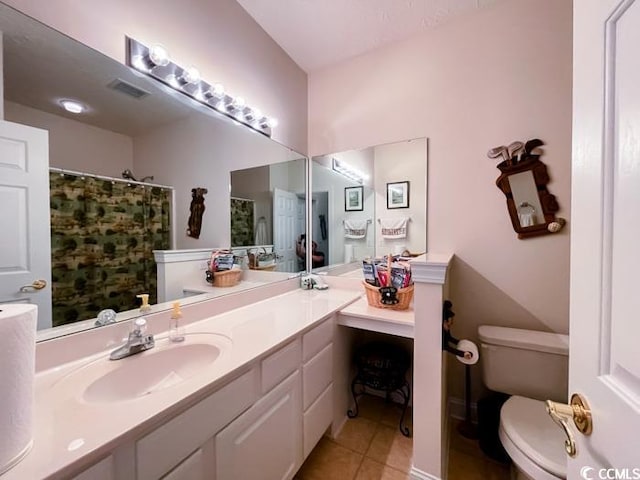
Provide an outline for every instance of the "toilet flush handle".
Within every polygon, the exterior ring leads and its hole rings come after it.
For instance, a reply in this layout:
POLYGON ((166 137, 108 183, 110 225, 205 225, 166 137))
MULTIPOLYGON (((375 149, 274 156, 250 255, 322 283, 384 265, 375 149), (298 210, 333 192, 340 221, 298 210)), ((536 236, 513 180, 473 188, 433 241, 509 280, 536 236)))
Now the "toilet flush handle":
POLYGON ((591 411, 585 399, 579 394, 573 394, 571 398, 570 404, 557 403, 550 400, 546 400, 546 408, 547 412, 551 417, 564 431, 567 438, 565 441, 565 449, 568 455, 572 457, 576 456, 576 443, 573 435, 569 428, 568 420, 572 418, 577 430, 586 435, 590 435, 593 429, 591 411))

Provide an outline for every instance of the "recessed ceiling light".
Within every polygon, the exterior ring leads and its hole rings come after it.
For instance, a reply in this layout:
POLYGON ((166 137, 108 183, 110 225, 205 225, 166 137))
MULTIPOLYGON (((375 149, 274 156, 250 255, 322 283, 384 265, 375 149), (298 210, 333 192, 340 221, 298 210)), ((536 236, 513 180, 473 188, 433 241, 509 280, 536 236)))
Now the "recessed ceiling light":
POLYGON ((78 114, 84 112, 87 108, 82 104, 78 102, 71 100, 61 100, 60 105, 66 110, 71 113, 78 114))

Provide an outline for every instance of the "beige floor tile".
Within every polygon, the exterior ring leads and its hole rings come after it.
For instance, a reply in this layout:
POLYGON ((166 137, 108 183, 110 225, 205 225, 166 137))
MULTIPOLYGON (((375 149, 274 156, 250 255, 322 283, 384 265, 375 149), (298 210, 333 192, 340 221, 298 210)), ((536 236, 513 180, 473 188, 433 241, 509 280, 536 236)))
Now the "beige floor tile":
MULTIPOLYGON (((402 412, 402 405, 390 402, 385 405, 380 418, 380 423, 389 426, 399 428, 399 423, 402 412)), ((404 425, 410 429, 411 433, 413 433, 412 415, 412 407, 408 407, 404 419, 404 425)))
MULTIPOLYGON (((385 408, 385 399, 380 397, 369 395, 364 395, 358 398, 358 419, 360 417, 375 421, 380 421, 383 412, 385 408)), ((353 399, 351 397, 351 409, 355 406, 353 403, 353 399)))
POLYGON ((386 465, 384 465, 369 458, 365 458, 362 463, 357 473, 355 480, 405 480, 409 479, 409 475, 386 465))
POLYGON ((451 449, 449 453, 448 480, 487 480, 487 470, 485 460, 479 457, 451 449))
POLYGON ((363 454, 358 454, 324 437, 323 437, 311 453, 295 477, 300 480, 350 480, 354 479, 363 458, 363 454))
POLYGON ((364 454, 367 450, 376 431, 377 423, 371 420, 361 417, 356 417, 347 421, 335 441, 337 443, 358 453, 364 454))
POLYGON ((366 453, 366 457, 370 458, 406 473, 410 470, 412 461, 412 439, 404 436, 400 432, 397 428, 379 424, 374 437, 369 448, 366 453))
POLYGON ((453 420, 449 427, 449 433, 450 437, 449 444, 451 449, 454 449, 464 453, 482 458, 486 458, 479 446, 478 440, 470 439, 462 436, 458 431, 458 426, 460 422, 456 420, 453 420))
POLYGON ((485 459, 486 471, 486 480, 510 480, 510 466, 494 461, 490 459, 485 459))

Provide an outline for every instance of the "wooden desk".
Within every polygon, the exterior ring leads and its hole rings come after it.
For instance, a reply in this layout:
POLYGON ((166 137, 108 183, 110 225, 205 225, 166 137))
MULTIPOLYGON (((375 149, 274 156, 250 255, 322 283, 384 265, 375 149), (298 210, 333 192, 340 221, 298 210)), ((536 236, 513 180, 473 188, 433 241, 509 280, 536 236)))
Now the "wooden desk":
POLYGON ((338 324, 344 326, 394 335, 414 339, 414 332, 415 316, 413 308, 406 310, 397 310, 376 308, 369 306, 365 296, 341 310, 338 316, 338 324))

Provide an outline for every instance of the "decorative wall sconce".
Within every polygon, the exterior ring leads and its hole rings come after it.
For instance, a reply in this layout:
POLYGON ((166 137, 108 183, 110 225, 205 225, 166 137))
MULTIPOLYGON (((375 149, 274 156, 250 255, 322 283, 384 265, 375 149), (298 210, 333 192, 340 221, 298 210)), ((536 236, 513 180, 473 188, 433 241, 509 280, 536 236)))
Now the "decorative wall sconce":
POLYGON ((488 158, 501 158, 502 160, 496 167, 502 172, 496 181, 496 185, 506 196, 508 210, 513 227, 520 239, 534 236, 558 232, 566 225, 566 220, 554 215, 560 209, 556 199, 547 189, 549 178, 546 165, 540 160, 541 152, 537 150, 544 143, 538 139, 532 139, 525 143, 517 141, 509 145, 492 148, 488 153, 488 158))
POLYGON ((271 138, 272 131, 277 125, 277 119, 265 115, 257 108, 248 106, 242 97, 229 95, 220 83, 211 84, 202 79, 196 67, 184 67, 172 62, 166 49, 161 44, 148 47, 134 39, 127 37, 127 64, 134 69, 163 83, 223 115, 271 138))

